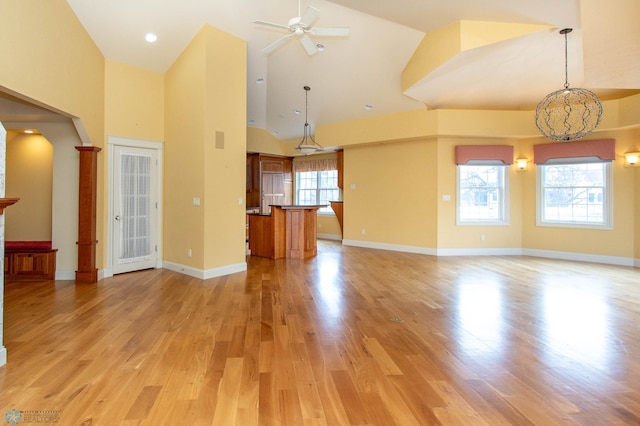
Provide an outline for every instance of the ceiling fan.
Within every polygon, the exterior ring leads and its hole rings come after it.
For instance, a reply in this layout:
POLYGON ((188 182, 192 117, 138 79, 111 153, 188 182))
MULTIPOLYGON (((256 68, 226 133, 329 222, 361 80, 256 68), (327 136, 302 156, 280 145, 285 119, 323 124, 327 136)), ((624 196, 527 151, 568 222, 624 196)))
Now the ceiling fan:
POLYGON ((318 16, 320 11, 310 5, 302 16, 300 13, 300 0, 298 2, 298 16, 290 19, 286 25, 279 24, 258 20, 253 21, 254 23, 278 28, 287 30, 291 33, 284 36, 262 49, 262 53, 269 54, 290 39, 297 36, 305 50, 310 55, 316 54, 319 50, 315 42, 311 39, 310 35, 321 36, 319 37, 330 36, 344 37, 349 36, 350 28, 346 27, 312 27, 311 24, 318 16))

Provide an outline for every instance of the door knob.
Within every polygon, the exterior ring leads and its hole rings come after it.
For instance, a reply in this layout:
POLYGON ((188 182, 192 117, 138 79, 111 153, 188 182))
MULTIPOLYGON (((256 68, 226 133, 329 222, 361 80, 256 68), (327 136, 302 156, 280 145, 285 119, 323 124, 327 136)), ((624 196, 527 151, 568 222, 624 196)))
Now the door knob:
POLYGON ((120 216, 118 215, 116 215, 115 218, 116 221, 120 221, 120 216))

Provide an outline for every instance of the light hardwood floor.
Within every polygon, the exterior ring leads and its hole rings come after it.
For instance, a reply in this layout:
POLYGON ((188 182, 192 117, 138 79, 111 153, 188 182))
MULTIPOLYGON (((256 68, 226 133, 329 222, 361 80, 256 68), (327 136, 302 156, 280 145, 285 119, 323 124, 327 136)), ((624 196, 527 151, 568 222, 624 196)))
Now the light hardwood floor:
POLYGON ((618 425, 640 424, 640 269, 525 257, 471 257, 443 258, 342 246, 336 242, 319 241, 319 256, 305 261, 248 258, 248 272, 203 281, 166 270, 152 270, 120 275, 89 286, 67 281, 5 284, 5 341, 10 362, 0 369, 0 416, 17 409, 25 415, 53 412, 62 425, 472 425, 618 425))

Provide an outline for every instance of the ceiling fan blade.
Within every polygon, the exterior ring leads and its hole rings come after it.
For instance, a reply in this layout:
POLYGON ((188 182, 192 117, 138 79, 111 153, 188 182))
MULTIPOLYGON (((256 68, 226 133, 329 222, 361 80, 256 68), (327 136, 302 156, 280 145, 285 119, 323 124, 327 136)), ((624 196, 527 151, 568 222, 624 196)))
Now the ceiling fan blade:
POLYGON ((350 28, 346 27, 315 27, 311 28, 309 32, 314 35, 321 36, 334 36, 345 37, 349 36, 350 32, 350 28))
POLYGON ((317 54, 318 50, 315 43, 313 41, 309 36, 305 34, 301 38, 300 36, 300 41, 308 54, 308 55, 312 55, 317 54))
POLYGON ((292 34, 287 35, 282 37, 269 45, 262 49, 263 54, 268 54, 279 47, 283 44, 288 40, 294 36, 293 32, 292 34))
POLYGON ((268 22, 267 21, 255 20, 253 23, 262 25, 274 27, 291 31, 291 29, 287 26, 285 25, 268 22))
POLYGON ((313 21, 319 16, 320 11, 317 9, 313 7, 309 6, 302 17, 301 18, 300 23, 305 25, 304 26, 306 27, 310 26, 313 21))

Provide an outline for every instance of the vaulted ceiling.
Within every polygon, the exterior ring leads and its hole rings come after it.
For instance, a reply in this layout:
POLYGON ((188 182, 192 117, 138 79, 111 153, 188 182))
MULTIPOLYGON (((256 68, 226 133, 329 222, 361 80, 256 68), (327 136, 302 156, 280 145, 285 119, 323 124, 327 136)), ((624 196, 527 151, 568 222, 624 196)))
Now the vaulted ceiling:
POLYGON ((640 9, 637 0, 455 0, 299 0, 66 0, 106 58, 161 73, 167 70, 203 25, 207 23, 247 41, 248 66, 247 124, 266 129, 280 139, 298 138, 301 134, 304 122, 305 96, 303 86, 310 86, 308 114, 312 127, 321 124, 423 108, 532 109, 545 94, 562 87, 564 80, 564 39, 557 33, 560 28, 575 28, 569 37, 569 78, 572 87, 586 87, 606 98, 626 96, 640 91, 640 27, 636 22, 640 9), (531 32, 509 34, 497 39, 474 32, 471 47, 461 48, 444 58, 440 58, 407 88, 402 86, 403 71, 416 51, 424 55, 443 50, 442 43, 458 43, 438 33, 458 21, 480 21, 497 25, 509 23, 531 25, 531 32), (314 42, 325 46, 323 51, 310 57, 295 36, 267 56, 260 50, 288 33, 284 29, 255 24, 254 19, 285 25, 310 5, 321 11, 312 25, 318 27, 350 27, 349 37, 313 37, 314 42), (147 43, 143 37, 150 30, 158 35, 157 43, 147 43))

